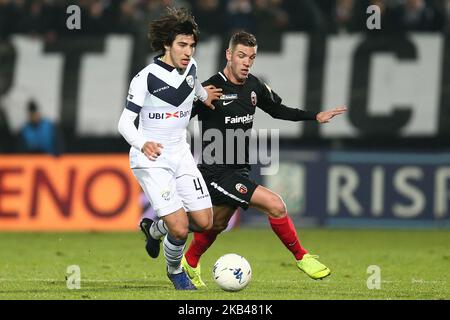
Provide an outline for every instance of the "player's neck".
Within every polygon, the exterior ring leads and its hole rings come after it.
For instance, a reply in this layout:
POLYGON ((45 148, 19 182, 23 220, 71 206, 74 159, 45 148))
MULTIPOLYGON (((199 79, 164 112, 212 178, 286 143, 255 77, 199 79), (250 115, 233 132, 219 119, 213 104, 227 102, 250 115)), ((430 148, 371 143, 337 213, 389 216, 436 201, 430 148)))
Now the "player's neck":
POLYGON ((166 64, 176 69, 177 70, 179 74, 183 74, 185 70, 186 69, 176 67, 171 58, 169 54, 164 54, 163 56, 159 57, 159 61, 160 60, 166 64))
POLYGON ((166 54, 165 54, 159 58, 161 61, 170 66, 175 68, 175 66, 173 62, 170 57, 170 55, 166 54))
POLYGON ((238 85, 243 85, 245 82, 245 80, 241 81, 236 78, 231 71, 228 65, 223 69, 224 74, 231 83, 238 85))

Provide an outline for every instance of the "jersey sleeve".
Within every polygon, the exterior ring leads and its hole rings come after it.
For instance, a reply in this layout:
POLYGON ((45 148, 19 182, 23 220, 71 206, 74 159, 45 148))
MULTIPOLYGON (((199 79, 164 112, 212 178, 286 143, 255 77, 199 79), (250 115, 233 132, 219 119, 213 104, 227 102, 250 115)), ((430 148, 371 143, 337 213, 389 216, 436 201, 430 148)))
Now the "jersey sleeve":
POLYGON ((118 127, 119 132, 131 146, 141 151, 146 139, 139 133, 134 124, 134 122, 144 104, 145 99, 148 93, 147 84, 147 78, 141 74, 137 74, 131 81, 126 101, 125 109, 123 111, 119 120, 118 127))
POLYGON ((141 150, 146 141, 146 139, 139 133, 134 124, 135 119, 136 119, 138 114, 129 110, 125 108, 122 113, 118 125, 118 131, 125 139, 130 145, 139 150, 141 150))
POLYGON ((203 100, 198 97, 196 93, 196 99, 194 99, 193 107, 191 113, 191 119, 198 115, 202 114, 206 109, 210 110, 209 109, 203 102, 205 99, 206 101, 207 95, 206 91, 203 87, 211 84, 209 80, 206 81, 202 83, 201 84, 199 80, 196 80, 196 89, 198 84, 203 90, 205 90, 206 98, 203 100))
POLYGON ((294 121, 316 120, 317 112, 313 112, 302 110, 301 109, 288 107, 282 104, 282 99, 266 84, 259 81, 260 89, 260 97, 261 101, 258 103, 258 107, 264 111, 269 114, 274 118, 278 119, 294 121))
POLYGON ((208 96, 207 92, 203 87, 202 83, 197 79, 195 81, 195 94, 198 99, 199 100, 203 102, 208 98, 208 96))
POLYGON ((142 74, 138 73, 132 80, 130 84, 125 108, 135 113, 139 113, 144 104, 145 99, 148 95, 147 82, 147 77, 142 74))

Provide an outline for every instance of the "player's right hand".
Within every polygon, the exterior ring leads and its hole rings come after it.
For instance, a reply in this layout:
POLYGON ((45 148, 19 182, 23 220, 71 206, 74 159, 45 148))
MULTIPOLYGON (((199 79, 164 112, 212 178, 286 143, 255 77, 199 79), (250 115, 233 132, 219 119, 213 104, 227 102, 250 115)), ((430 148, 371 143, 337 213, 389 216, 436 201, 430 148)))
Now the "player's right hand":
POLYGON ((212 103, 212 101, 220 99, 220 98, 222 95, 222 89, 220 88, 216 88, 216 87, 212 85, 209 85, 204 87, 208 94, 208 96, 207 98, 203 103, 211 109, 214 110, 215 108, 212 103))
POLYGON ((149 160, 154 161, 160 156, 162 151, 163 145, 160 143, 153 142, 151 141, 146 141, 141 150, 149 160))
POLYGON ((334 117, 343 113, 347 111, 347 108, 344 106, 339 106, 341 107, 336 107, 330 110, 319 112, 316 117, 316 120, 320 123, 327 123, 334 117))

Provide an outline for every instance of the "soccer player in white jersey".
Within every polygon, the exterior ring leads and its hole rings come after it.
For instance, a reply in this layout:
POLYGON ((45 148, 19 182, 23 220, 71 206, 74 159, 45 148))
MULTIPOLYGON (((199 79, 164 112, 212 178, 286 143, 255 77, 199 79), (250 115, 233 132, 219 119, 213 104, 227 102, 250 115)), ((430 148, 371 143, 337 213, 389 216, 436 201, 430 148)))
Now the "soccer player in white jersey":
POLYGON ((162 52, 152 63, 143 69, 132 79, 125 107, 119 121, 118 130, 130 145, 130 162, 131 168, 155 211, 161 219, 145 227, 147 237, 159 239, 161 235, 159 229, 164 226, 168 231, 162 245, 167 264, 167 275, 177 290, 192 290, 196 289, 181 267, 181 262, 189 228, 195 231, 209 230, 212 225, 212 206, 207 187, 195 163, 186 139, 186 130, 195 96, 212 108, 211 102, 221 96, 220 90, 211 85, 203 88, 196 76, 197 65, 192 56, 198 40, 198 28, 194 19, 187 10, 169 8, 166 14, 159 19, 150 23, 149 30, 150 43, 155 52, 162 52), (139 114, 140 118, 138 129, 134 126, 134 121, 139 114))

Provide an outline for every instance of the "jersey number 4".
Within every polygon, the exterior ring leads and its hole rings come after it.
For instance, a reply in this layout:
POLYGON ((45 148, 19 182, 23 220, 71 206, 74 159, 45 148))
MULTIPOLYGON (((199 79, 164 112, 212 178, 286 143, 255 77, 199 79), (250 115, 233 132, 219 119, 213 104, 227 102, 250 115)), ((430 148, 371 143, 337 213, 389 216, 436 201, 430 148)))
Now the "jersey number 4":
POLYGON ((204 194, 202 186, 199 178, 195 178, 197 179, 193 179, 194 185, 196 190, 200 190, 203 196, 203 194, 204 194))

